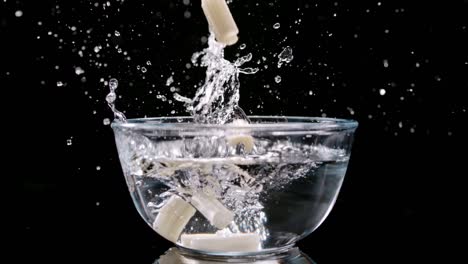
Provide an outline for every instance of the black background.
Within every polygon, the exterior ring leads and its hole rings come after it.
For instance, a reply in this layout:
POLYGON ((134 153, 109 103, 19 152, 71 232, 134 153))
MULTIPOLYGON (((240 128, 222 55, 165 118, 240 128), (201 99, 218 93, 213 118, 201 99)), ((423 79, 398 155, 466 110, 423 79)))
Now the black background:
MULTIPOLYGON (((440 241, 437 234, 444 232, 437 221, 450 211, 444 199, 457 200, 448 190, 462 174, 456 166, 467 154, 455 155, 453 150, 463 150, 464 124, 467 120, 466 97, 461 96, 468 85, 467 1, 341 1, 276 1, 264 1, 250 13, 246 11, 256 1, 234 0, 232 8, 241 33, 240 43, 248 44, 243 51, 237 45, 226 50, 229 59, 252 52, 255 59, 247 66, 252 67, 261 56, 266 56, 269 69, 250 76, 241 76, 241 105, 249 114, 323 116, 357 119, 359 124, 351 161, 340 196, 332 212, 320 228, 299 243, 300 248, 320 264, 353 262, 364 263, 419 263, 424 259, 431 260, 437 252, 429 250, 440 241), (295 57, 291 64, 278 69, 272 56, 287 45, 293 48, 295 57), (271 29, 274 22, 281 22, 280 30, 271 29), (274 83, 275 75, 281 75, 282 83, 274 83)), ((203 68, 182 72, 192 53, 205 47, 200 37, 207 35, 206 23, 196 0, 186 6, 180 1, 110 1, 111 5, 103 9, 105 2, 73 1, 2 1, 0 5, 1 41, 6 45, 1 48, 1 80, 3 105, 15 104, 3 112, 4 116, 14 114, 14 127, 2 125, 5 131, 18 137, 11 152, 15 166, 13 177, 20 179, 22 186, 19 202, 22 258, 51 263, 81 260, 90 263, 150 263, 171 246, 146 225, 133 206, 119 164, 111 128, 103 123, 103 119, 113 117, 104 100, 107 90, 103 82, 114 76, 120 80, 118 107, 129 117, 169 116, 174 108, 177 115, 184 115, 182 106, 161 101, 156 94, 172 97, 164 82, 172 73, 183 94, 191 95, 193 89, 186 88, 203 79, 203 68), (116 44, 128 53, 129 60, 115 49, 116 44), (149 61, 146 74, 137 69, 149 61), (83 58, 78 53, 82 46, 86 47, 83 58), (190 18, 184 18, 184 11, 190 11, 190 18), (93 48, 100 45, 104 47, 96 53, 93 48), (86 72, 76 75, 76 67, 86 72)))

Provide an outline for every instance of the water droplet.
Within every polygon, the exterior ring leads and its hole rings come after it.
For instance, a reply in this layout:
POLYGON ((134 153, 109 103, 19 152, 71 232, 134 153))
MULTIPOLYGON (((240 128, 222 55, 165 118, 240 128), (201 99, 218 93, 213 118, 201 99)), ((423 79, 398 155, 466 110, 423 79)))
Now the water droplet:
POLYGON ((23 15, 23 11, 22 10, 18 10, 15 12, 15 16, 17 17, 21 17, 23 15))
POLYGON ((152 65, 151 61, 148 60, 146 63, 149 67, 150 66, 152 65))
POLYGON ((116 30, 114 33, 115 36, 119 37, 120 36, 120 32, 116 30))
POLYGON ((101 167, 100 166, 96 166, 96 170, 99 171, 101 170, 101 167))
POLYGON ((389 66, 388 60, 386 59, 384 59, 383 62, 383 66, 386 68, 390 67, 389 66))
POLYGON ((185 11, 184 13, 184 17, 187 18, 187 19, 191 17, 191 12, 189 11, 185 11))
POLYGON ((95 46, 94 48, 94 52, 97 53, 102 49, 102 46, 95 46))
POLYGON ((246 44, 244 43, 242 44, 238 47, 242 50, 246 48, 246 44))
POLYGON ((171 92, 175 92, 176 90, 176 88, 175 87, 171 87, 170 90, 171 92))
POLYGON ((147 71, 146 67, 141 67, 141 71, 144 73, 148 72, 147 71))
POLYGON ((309 92, 309 95, 313 95, 313 91, 311 89, 309 92))
POLYGON ((109 118, 105 118, 104 120, 103 118, 103 124, 105 125, 109 125, 110 123, 110 119, 109 118))
POLYGON ((67 139, 66 142, 67 146, 71 146, 72 144, 72 139, 67 139))
POLYGON ((280 77, 279 75, 275 77, 275 81, 276 83, 280 83, 282 80, 281 75, 280 77))
POLYGON ((383 96, 386 94, 386 90, 384 89, 380 89, 379 92, 380 95, 383 96))
POLYGON ((62 83, 64 82, 58 81, 56 85, 58 86, 56 87, 61 87, 65 84, 62 83))
POLYGON ((96 206, 100 206, 100 202, 96 202, 96 206))
POLYGON ((292 61, 294 57, 293 55, 293 51, 291 47, 289 46, 288 46, 284 48, 278 56, 278 68, 280 68, 281 67, 283 63, 288 63, 292 61))
POLYGON ((106 100, 109 104, 113 104, 115 102, 116 98, 116 94, 112 92, 110 93, 106 96, 106 100))
POLYGON ((254 74, 258 72, 260 70, 257 68, 251 68, 250 67, 246 68, 238 69, 239 72, 245 74, 254 74))
POLYGON ((172 76, 171 76, 167 79, 166 83, 166 86, 170 86, 174 81, 172 76))
POLYGON ((280 27, 280 23, 275 23, 273 26, 274 29, 279 29, 280 27))
POLYGON ((112 90, 114 90, 118 88, 118 80, 114 78, 113 78, 109 80, 109 88, 112 90))
POLYGON ((84 73, 84 70, 80 67, 76 67, 75 69, 75 73, 76 75, 80 75, 84 73))

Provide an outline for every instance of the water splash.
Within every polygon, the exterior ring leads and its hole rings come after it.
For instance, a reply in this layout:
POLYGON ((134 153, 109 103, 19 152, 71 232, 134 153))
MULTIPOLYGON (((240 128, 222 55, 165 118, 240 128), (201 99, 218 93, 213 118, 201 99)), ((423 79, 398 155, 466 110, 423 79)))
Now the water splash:
POLYGON ((215 36, 211 32, 208 42, 208 47, 202 51, 193 54, 192 61, 193 65, 207 68, 205 82, 197 91, 193 99, 188 98, 176 93, 174 97, 177 101, 184 102, 189 113, 194 117, 194 121, 198 123, 219 124, 224 124, 236 119, 242 119, 248 121, 248 118, 242 109, 238 106, 240 85, 239 78, 239 73, 248 74, 255 74, 259 70, 256 68, 240 68, 244 63, 248 62, 253 58, 251 53, 239 58, 233 63, 224 58, 224 45, 215 41, 215 36))
POLYGON ((114 78, 113 78, 109 80, 109 87, 110 91, 108 95, 106 96, 106 100, 109 106, 113 112, 114 113, 114 117, 117 121, 122 122, 126 122, 126 118, 124 114, 116 109, 115 104, 116 99, 116 95, 115 91, 118 87, 118 80, 114 78))
POLYGON ((286 46, 278 56, 278 63, 277 65, 280 69, 284 62, 285 63, 289 63, 293 60, 294 56, 293 55, 293 51, 291 47, 290 46, 286 46))

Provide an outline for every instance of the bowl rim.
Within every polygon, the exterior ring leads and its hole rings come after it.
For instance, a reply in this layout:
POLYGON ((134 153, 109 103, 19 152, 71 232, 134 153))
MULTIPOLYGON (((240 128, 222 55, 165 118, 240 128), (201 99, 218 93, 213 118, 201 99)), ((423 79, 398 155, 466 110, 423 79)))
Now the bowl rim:
POLYGON ((187 116, 156 117, 144 118, 135 118, 129 119, 125 122, 115 121, 110 125, 114 129, 147 130, 169 131, 180 130, 235 130, 239 129, 243 130, 247 129, 250 131, 273 131, 277 130, 282 131, 295 131, 299 130, 316 131, 354 130, 358 127, 358 122, 354 120, 346 119, 322 117, 286 116, 264 116, 257 115, 253 116, 248 116, 252 123, 243 123, 213 124, 199 124, 193 122, 193 117, 187 116))

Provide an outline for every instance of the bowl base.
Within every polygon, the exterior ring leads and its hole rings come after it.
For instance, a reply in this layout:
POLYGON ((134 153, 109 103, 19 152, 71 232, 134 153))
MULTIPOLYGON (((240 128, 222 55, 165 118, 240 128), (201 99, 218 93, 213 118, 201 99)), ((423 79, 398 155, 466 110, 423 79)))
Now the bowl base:
POLYGON ((154 262, 154 264, 211 264, 234 263, 240 264, 244 263, 254 264, 252 263, 263 264, 316 264, 312 259, 302 252, 296 247, 292 247, 262 254, 252 255, 235 255, 231 256, 221 255, 213 255, 203 254, 182 248, 174 247, 167 251, 154 262))

